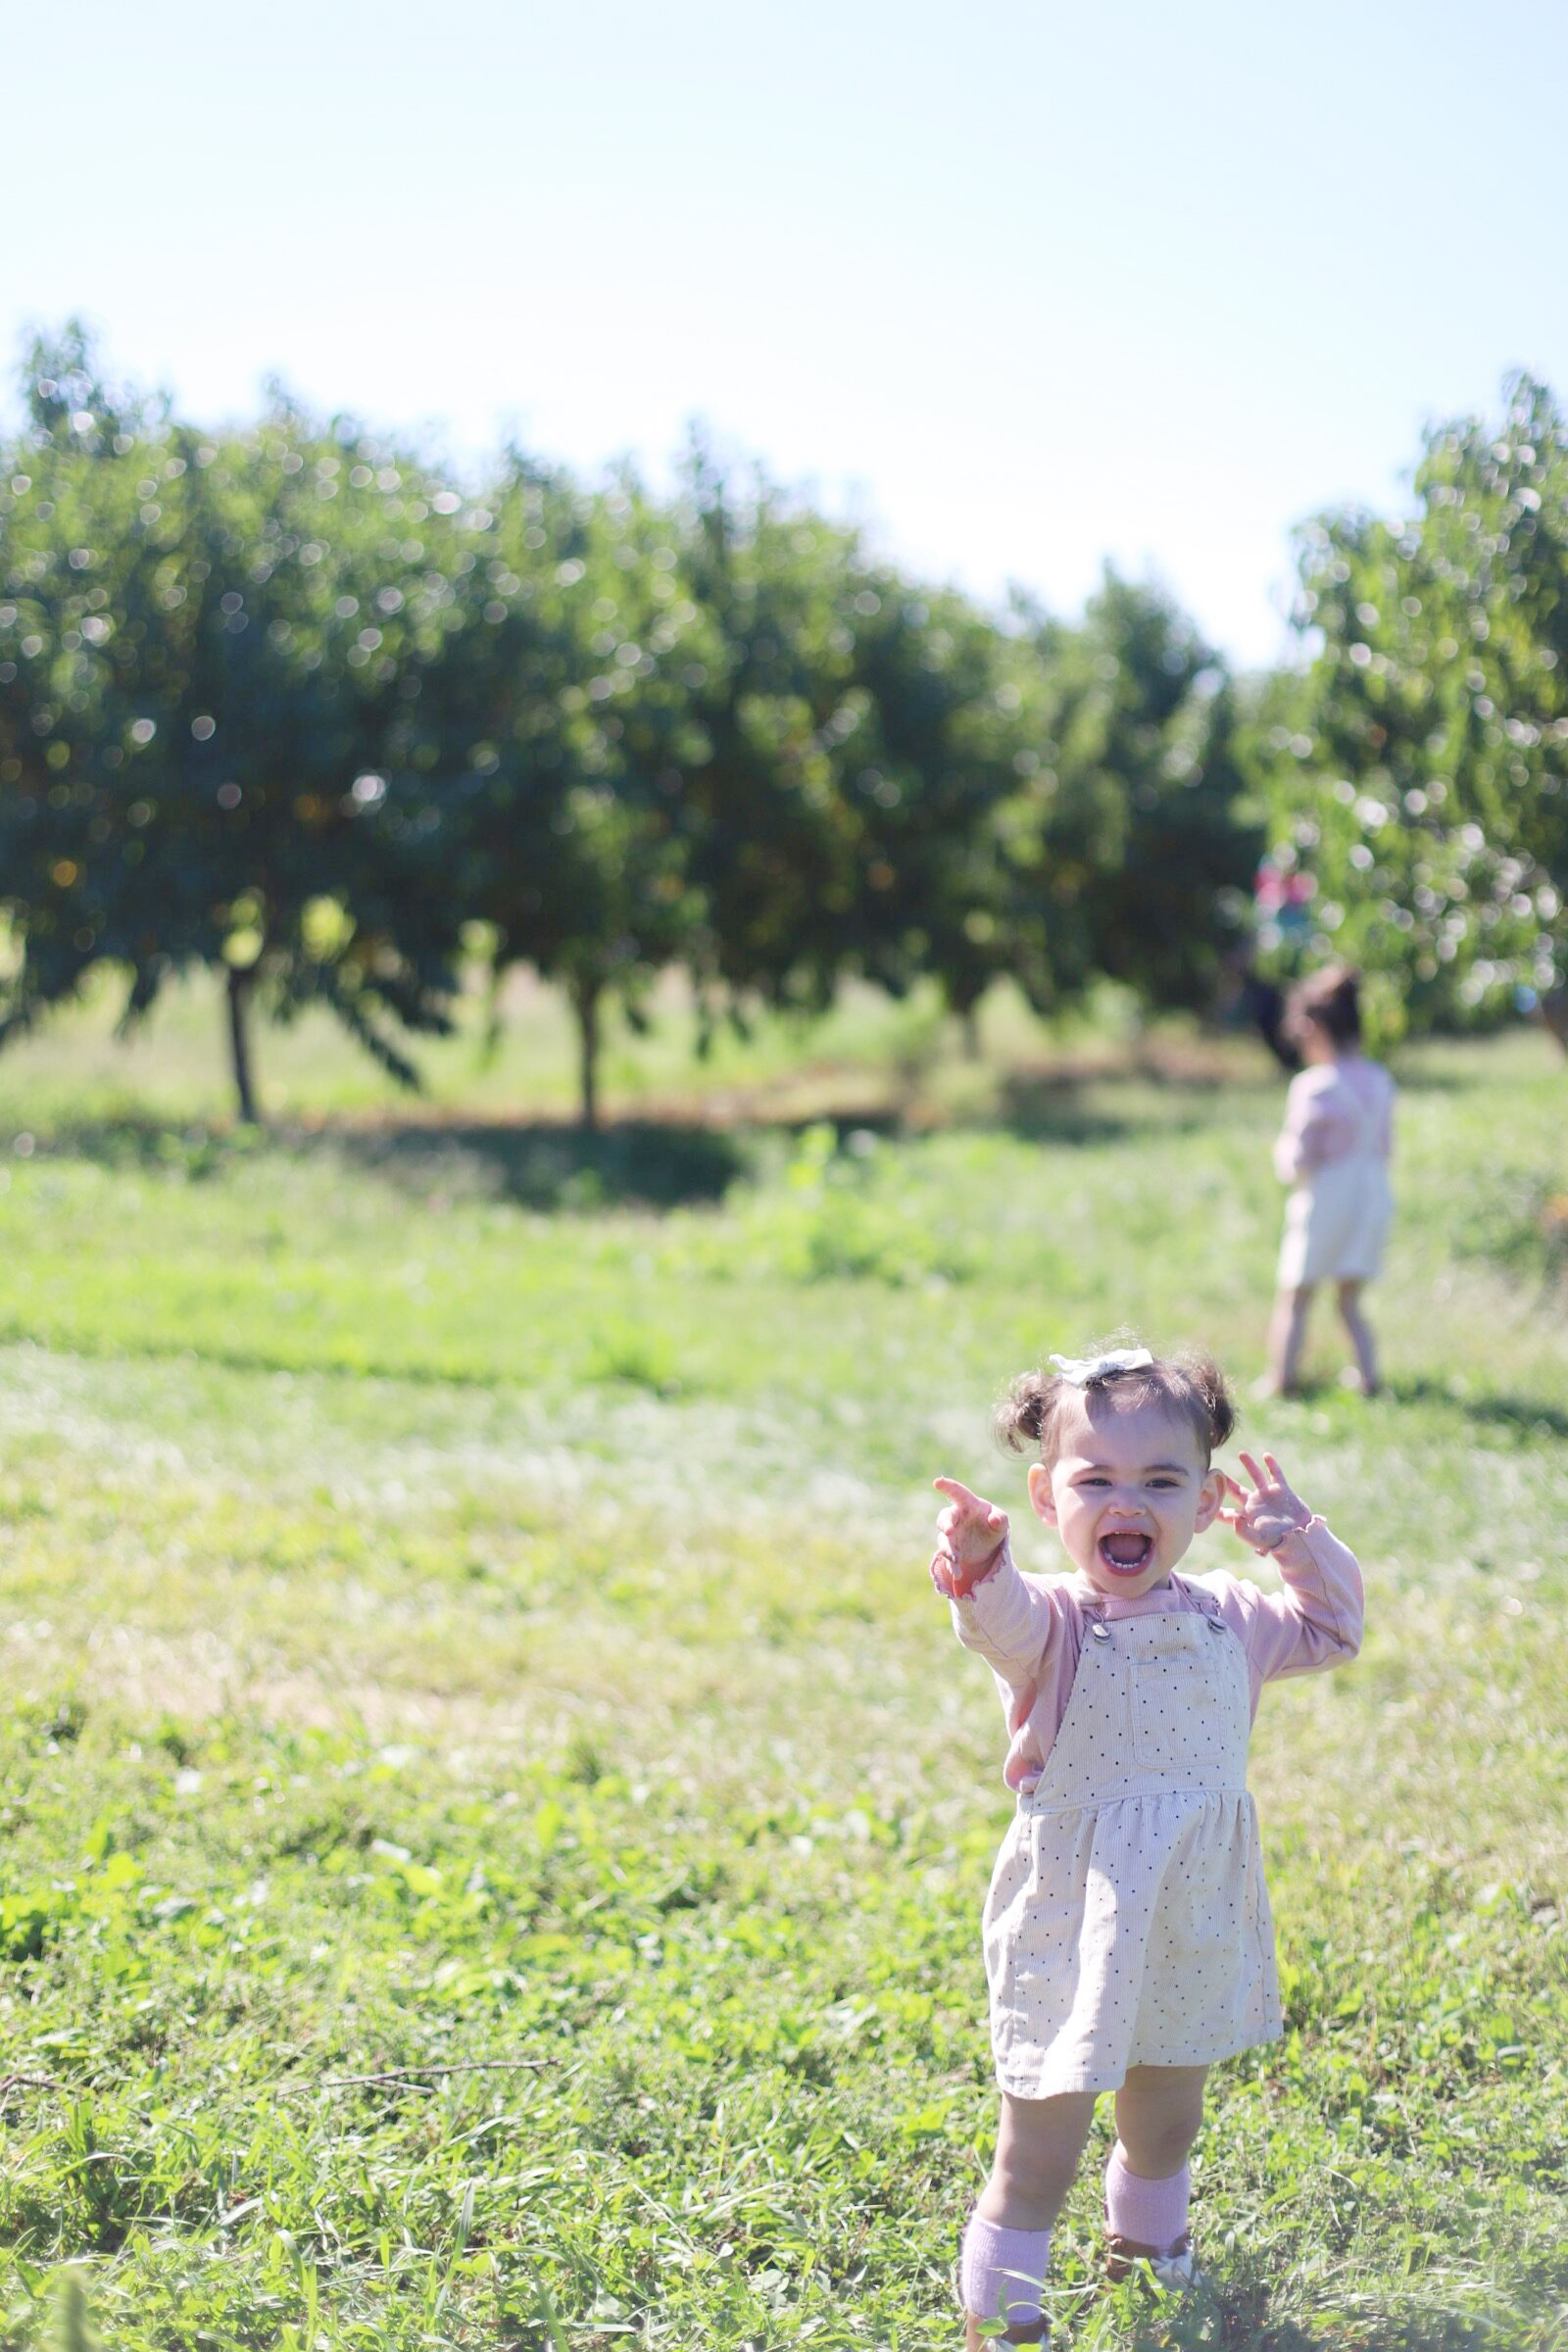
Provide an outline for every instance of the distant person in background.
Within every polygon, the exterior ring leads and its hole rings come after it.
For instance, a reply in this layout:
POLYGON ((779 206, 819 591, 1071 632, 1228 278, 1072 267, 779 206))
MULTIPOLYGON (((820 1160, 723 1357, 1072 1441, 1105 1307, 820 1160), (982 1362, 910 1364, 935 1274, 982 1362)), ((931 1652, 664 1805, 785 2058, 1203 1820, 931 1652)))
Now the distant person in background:
POLYGON ((1322 1280, 1336 1283, 1340 1312, 1353 1348, 1361 1393, 1373 1396, 1379 1387, 1375 1342, 1359 1303, 1362 1286, 1379 1271, 1393 1209, 1389 1175, 1395 1085, 1386 1068, 1361 1054, 1357 973, 1335 964, 1298 983, 1288 999, 1285 1029, 1306 1064, 1290 1084, 1285 1121, 1274 1151, 1275 1171, 1290 1190, 1278 1272, 1278 1293, 1269 1332, 1269 1392, 1285 1396, 1296 1392, 1312 1290, 1322 1280))

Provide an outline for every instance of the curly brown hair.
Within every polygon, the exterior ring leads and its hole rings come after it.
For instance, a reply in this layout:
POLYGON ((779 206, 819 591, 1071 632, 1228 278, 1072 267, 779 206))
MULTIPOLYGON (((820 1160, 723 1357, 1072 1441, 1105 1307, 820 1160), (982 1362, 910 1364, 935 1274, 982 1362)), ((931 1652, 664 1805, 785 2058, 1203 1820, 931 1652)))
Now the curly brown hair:
POLYGON ((1109 1372, 1090 1384, 1088 1392, 1054 1371, 1033 1370, 1015 1379, 994 1417, 998 1440, 1007 1449, 1021 1453, 1037 1446, 1042 1462, 1051 1467, 1059 1449, 1056 1430, 1063 1397, 1113 1390, 1116 1401, 1134 1407, 1156 1401, 1192 1427, 1208 1464, 1215 1450, 1226 1443, 1237 1425, 1237 1411, 1222 1371, 1205 1351, 1183 1348, 1139 1369, 1109 1372))
POLYGON ((1298 1043, 1304 1023, 1310 1022, 1321 1028, 1338 1047, 1350 1047, 1359 1043, 1361 1034, 1359 1000, 1360 973, 1342 962, 1326 966, 1299 981, 1290 990, 1285 1019, 1286 1032, 1298 1043))

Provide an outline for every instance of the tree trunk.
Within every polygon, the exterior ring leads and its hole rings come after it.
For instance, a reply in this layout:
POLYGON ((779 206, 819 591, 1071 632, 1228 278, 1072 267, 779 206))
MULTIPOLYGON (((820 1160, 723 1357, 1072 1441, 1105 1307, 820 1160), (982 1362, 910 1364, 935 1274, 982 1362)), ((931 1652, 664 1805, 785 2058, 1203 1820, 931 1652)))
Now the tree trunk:
POLYGON ((227 974, 226 995, 227 1023, 232 1074, 236 1093, 239 1121, 246 1125, 260 1125, 260 1118, 254 1091, 248 1023, 249 1008, 255 983, 255 966, 244 968, 230 967, 227 974))
POLYGON ((585 1133, 595 1133, 599 1125, 598 1073, 601 988, 599 982, 590 980, 572 984, 571 994, 579 1034, 580 1121, 585 1133))
POLYGON ((978 1003, 973 1003, 960 1006, 958 1014, 964 1058, 971 1064, 978 1064, 983 1058, 978 1003))

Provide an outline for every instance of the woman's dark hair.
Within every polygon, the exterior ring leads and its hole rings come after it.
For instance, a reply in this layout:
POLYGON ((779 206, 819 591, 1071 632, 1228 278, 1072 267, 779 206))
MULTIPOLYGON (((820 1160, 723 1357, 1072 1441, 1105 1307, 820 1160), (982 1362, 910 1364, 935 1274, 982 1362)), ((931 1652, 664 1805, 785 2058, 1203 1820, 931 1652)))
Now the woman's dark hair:
POLYGON ((1117 1406, 1157 1402, 1192 1426, 1207 1464, 1236 1429, 1237 1413, 1223 1375, 1211 1357, 1200 1350, 1182 1349, 1138 1369, 1109 1372, 1084 1387, 1053 1371, 1031 1371, 1015 1380, 996 1415, 996 1433, 1002 1446, 1019 1453, 1036 1445, 1048 1468, 1057 1455, 1056 1426, 1064 1397, 1113 1392, 1117 1406))
POLYGON ((1290 1035, 1298 1038, 1304 1024, 1310 1022, 1322 1028, 1337 1046, 1352 1046, 1359 1043, 1361 1032, 1359 1002, 1360 973, 1344 964, 1332 964, 1306 977, 1291 989, 1285 1024, 1290 1035))

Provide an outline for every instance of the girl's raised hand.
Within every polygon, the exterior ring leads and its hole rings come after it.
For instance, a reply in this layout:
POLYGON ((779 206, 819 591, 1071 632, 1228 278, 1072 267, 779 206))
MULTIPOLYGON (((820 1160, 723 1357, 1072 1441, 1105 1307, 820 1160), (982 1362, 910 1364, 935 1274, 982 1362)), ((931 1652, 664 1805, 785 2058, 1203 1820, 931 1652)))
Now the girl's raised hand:
POLYGON ((1008 1533, 1008 1515, 956 1480, 940 1477, 932 1483, 949 1499, 937 1518, 937 1546, 930 1570, 939 1590, 951 1595, 966 1593, 994 1562, 1008 1533))
POLYGON ((1252 1484, 1253 1492, 1248 1494, 1236 1480, 1225 1474, 1226 1489, 1235 1496, 1237 1507, 1217 1514, 1255 1551, 1264 1555, 1274 1552, 1291 1534, 1306 1529, 1313 1514, 1291 1487, 1274 1455, 1265 1452, 1262 1469, 1254 1458, 1244 1452, 1240 1458, 1252 1484))

